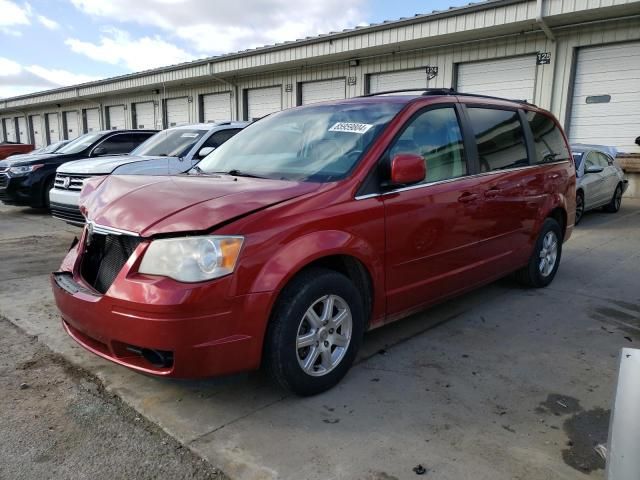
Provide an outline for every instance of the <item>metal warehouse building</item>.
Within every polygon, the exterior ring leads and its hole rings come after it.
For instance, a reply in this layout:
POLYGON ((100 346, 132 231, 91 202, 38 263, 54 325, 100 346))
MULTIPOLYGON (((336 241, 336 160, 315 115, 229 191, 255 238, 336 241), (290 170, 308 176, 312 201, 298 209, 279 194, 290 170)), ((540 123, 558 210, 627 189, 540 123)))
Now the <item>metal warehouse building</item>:
POLYGON ((626 154, 640 154, 634 139, 640 135, 640 0, 495 0, 402 19, 156 69, 65 88, 0 100, 1 137, 8 140, 33 141, 37 146, 97 129, 140 128, 161 128, 192 122, 257 118, 281 109, 328 99, 337 99, 400 88, 452 87, 461 91, 523 99, 551 110, 563 122, 571 141, 613 145, 626 154))

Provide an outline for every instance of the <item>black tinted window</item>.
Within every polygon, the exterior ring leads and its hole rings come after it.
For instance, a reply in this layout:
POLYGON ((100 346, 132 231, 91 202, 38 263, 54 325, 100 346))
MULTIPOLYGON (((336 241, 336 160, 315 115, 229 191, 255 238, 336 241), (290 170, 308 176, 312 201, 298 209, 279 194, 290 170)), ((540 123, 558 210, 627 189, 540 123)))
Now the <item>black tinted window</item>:
POLYGON ((480 171, 484 172, 525 166, 529 164, 522 126, 517 111, 512 111, 469 107, 468 111, 470 122, 477 142, 480 167, 480 171))
POLYGON ((99 147, 102 147, 106 150, 100 154, 112 154, 129 153, 135 148, 151 136, 152 134, 133 133, 135 134, 118 134, 109 138, 100 144, 99 147))
POLYGON ((240 131, 240 129, 225 129, 227 130, 222 130, 214 133, 204 142, 203 147, 212 147, 217 148, 240 131))
POLYGON ((553 120, 549 117, 540 113, 534 112, 527 112, 527 118, 533 134, 535 151, 536 153, 534 163, 540 164, 549 162, 567 160, 570 158, 568 149, 564 140, 562 133, 553 120))

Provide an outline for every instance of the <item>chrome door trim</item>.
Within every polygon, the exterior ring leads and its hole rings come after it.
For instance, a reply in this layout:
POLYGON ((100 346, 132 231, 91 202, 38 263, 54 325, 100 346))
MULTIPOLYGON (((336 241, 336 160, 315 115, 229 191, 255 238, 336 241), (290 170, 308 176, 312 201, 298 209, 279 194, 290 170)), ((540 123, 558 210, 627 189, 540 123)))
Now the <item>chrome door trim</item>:
POLYGON ((556 165, 565 163, 569 163, 569 160, 560 160, 558 161, 550 162, 502 170, 497 170, 489 172, 485 172, 472 175, 468 175, 437 181, 414 185, 391 190, 386 192, 374 193, 357 196, 356 195, 355 200, 363 200, 396 193, 434 186, 461 180, 477 178, 510 172, 522 171, 525 170, 542 167, 548 165, 556 165))

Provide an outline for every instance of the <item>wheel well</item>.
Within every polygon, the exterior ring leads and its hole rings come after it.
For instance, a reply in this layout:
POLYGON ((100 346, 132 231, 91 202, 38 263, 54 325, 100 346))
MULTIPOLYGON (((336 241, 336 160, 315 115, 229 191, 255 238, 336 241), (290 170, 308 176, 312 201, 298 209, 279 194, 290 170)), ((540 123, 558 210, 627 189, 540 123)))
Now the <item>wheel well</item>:
POLYGON ((333 255, 318 259, 306 265, 301 271, 315 267, 320 267, 336 271, 344 275, 350 279, 363 296, 365 311, 367 313, 367 321, 369 318, 372 310, 373 302, 373 283, 369 271, 361 261, 354 257, 347 255, 333 255))
POLYGON ((567 219, 567 215, 565 210, 561 207, 557 207, 549 213, 547 217, 555 219, 559 224, 564 236, 566 233, 567 219))

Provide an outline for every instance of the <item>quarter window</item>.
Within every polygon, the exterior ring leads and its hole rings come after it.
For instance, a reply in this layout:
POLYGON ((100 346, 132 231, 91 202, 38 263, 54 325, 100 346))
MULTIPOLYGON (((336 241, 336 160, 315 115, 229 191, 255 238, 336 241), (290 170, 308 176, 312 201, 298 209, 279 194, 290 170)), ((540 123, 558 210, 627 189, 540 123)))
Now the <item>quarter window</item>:
POLYGON ((468 114, 471 126, 476 139, 480 168, 480 172, 487 172, 527 166, 529 163, 523 130, 519 118, 518 111, 468 107, 468 114))
POLYGON ((427 174, 424 182, 433 182, 462 176, 467 174, 467 168, 464 153, 462 136, 456 113, 453 107, 447 107, 426 111, 414 118, 398 139, 396 139, 390 150, 390 158, 401 153, 418 154, 424 158, 427 174))
POLYGON ((533 134, 535 151, 536 153, 534 163, 540 164, 557 161, 570 160, 569 151, 567 147, 563 136, 560 130, 552 119, 546 115, 536 112, 529 111, 526 115, 533 134))

